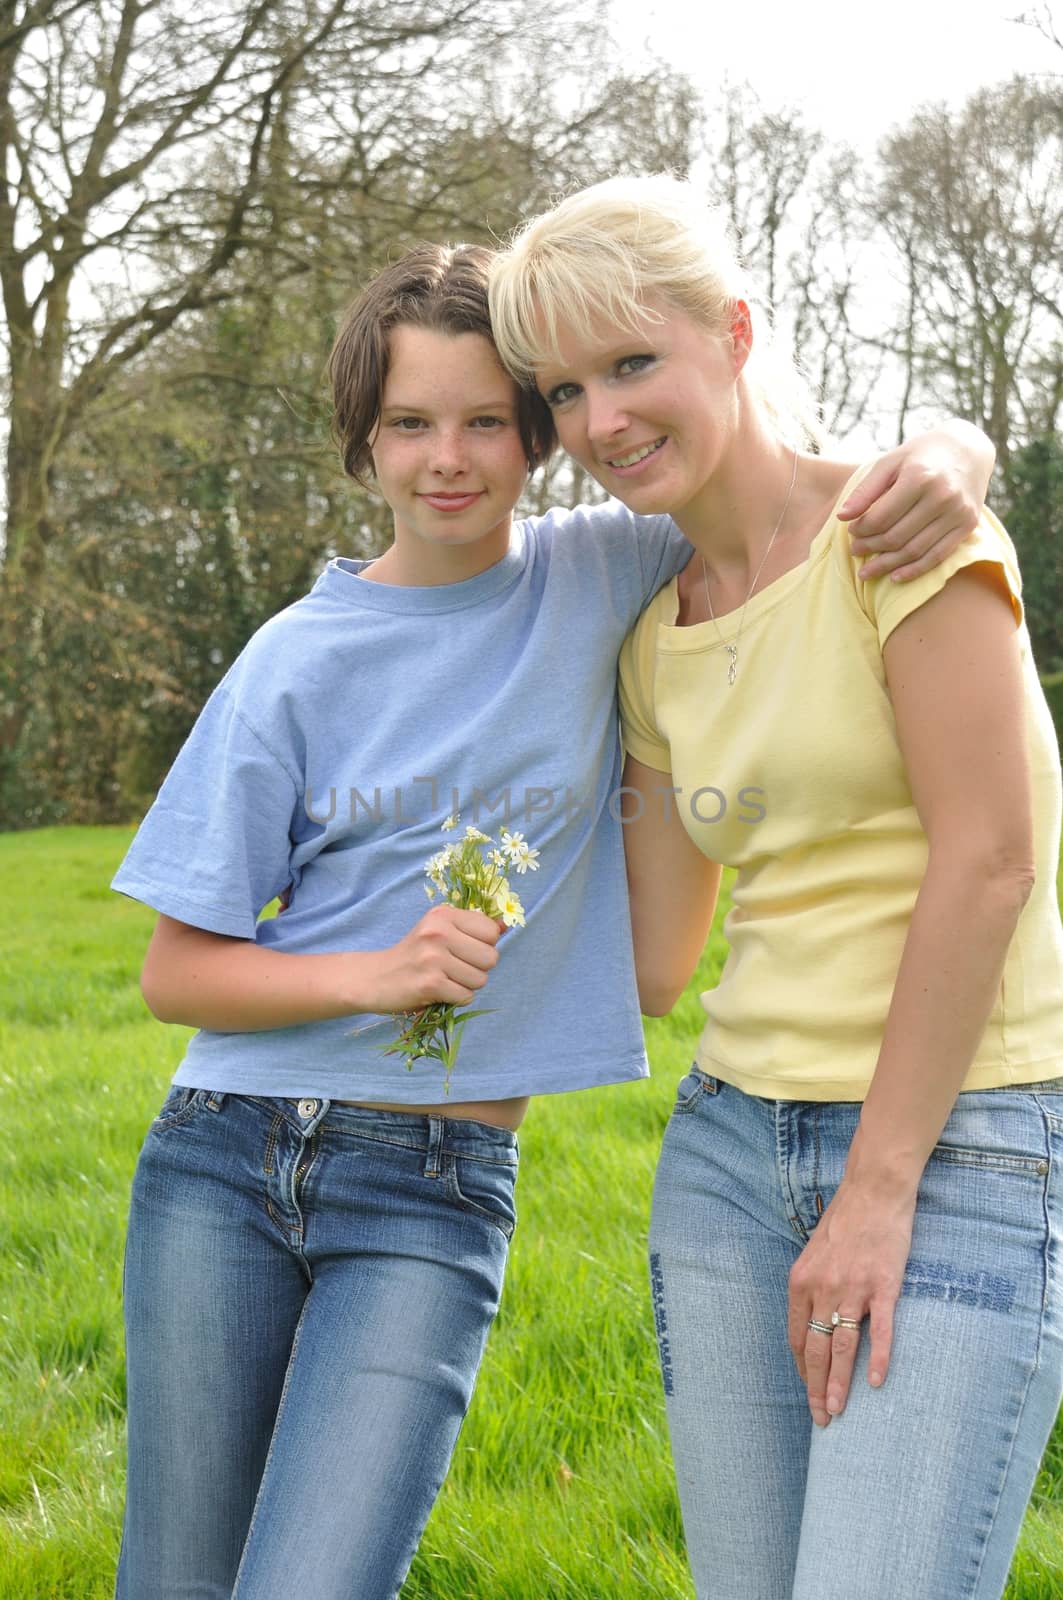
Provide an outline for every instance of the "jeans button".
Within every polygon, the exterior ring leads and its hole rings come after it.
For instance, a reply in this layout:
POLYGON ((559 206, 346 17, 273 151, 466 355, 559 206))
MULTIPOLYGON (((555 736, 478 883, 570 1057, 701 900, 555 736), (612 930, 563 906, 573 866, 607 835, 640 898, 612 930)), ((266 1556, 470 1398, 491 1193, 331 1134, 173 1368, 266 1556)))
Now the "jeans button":
POLYGON ((305 1098, 298 1101, 297 1109, 301 1117, 305 1119, 309 1119, 315 1116, 318 1110, 319 1102, 315 1099, 309 1098, 305 1098))

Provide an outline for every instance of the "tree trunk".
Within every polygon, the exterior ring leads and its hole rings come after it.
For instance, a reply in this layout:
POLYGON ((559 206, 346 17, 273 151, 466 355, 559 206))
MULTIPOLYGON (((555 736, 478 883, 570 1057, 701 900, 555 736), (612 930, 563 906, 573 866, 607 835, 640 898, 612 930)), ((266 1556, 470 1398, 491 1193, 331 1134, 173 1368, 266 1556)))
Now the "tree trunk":
POLYGON ((50 442, 53 432, 35 405, 26 403, 26 394, 13 393, 7 460, 8 508, 5 557, 0 573, 0 766, 6 768, 13 759, 27 717, 33 676, 34 640, 45 587, 46 553, 50 535, 48 474, 54 450, 50 442))

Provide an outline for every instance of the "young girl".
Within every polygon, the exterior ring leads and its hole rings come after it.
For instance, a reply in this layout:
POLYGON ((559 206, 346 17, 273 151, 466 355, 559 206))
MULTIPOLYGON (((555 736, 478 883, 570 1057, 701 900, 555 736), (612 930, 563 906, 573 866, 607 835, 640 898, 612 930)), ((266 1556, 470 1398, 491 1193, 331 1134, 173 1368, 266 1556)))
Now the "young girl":
POLYGON ((998 1600, 1063 1384, 1063 938, 1055 890, 1061 818, 1059 751, 1024 629, 1015 551, 992 515, 946 562, 904 588, 864 580, 837 509, 853 488, 853 468, 804 450, 801 427, 761 365, 746 276, 694 191, 671 179, 620 179, 572 196, 531 224, 497 263, 491 294, 497 346, 514 371, 535 374, 567 450, 634 511, 673 514, 697 556, 652 602, 621 657, 629 873, 639 986, 647 1012, 667 1012, 695 966, 724 862, 737 868, 728 958, 663 1145, 651 1224, 651 1275, 670 1427, 696 1592, 706 1600, 998 1600))
MULTIPOLYGON (((394 512, 395 542, 376 562, 333 561, 310 593, 257 633, 209 700, 114 881, 162 913, 144 965, 143 992, 157 1017, 198 1027, 141 1154, 133 1189, 125 1284, 129 1412, 129 1488, 117 1593, 121 1600, 183 1600, 186 1596, 389 1600, 398 1592, 454 1447, 498 1297, 514 1218, 515 1132, 530 1096, 645 1076, 615 792, 620 778, 614 675, 621 640, 656 590, 690 554, 668 517, 637 519, 617 504, 512 522, 525 477, 554 443, 549 412, 502 371, 486 314, 486 250, 422 246, 383 272, 349 314, 332 358, 337 427, 348 472, 373 478, 394 512), (539 870, 520 877, 527 925, 506 932, 481 913, 424 904, 425 863, 446 841, 439 828, 449 814, 539 852, 539 870), (475 1000, 488 1006, 467 1028, 447 1098, 436 1063, 385 1055, 400 1013, 429 1002, 475 1000), (286 893, 283 915, 258 922, 263 906, 286 893)), ((947 493, 937 481, 906 523, 934 522, 947 493)), ((878 482, 895 508, 910 498, 891 462, 878 482)))

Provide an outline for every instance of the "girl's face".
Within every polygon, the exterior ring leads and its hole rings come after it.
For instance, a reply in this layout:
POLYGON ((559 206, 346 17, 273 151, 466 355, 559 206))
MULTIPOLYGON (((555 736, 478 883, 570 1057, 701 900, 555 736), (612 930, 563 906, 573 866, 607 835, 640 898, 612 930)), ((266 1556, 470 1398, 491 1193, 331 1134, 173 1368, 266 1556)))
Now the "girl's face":
POLYGON ((562 446, 608 490, 637 513, 670 513, 682 525, 683 512, 696 516, 697 500, 727 457, 737 431, 740 413, 738 378, 749 350, 747 316, 738 316, 730 337, 715 336, 663 300, 649 302, 662 318, 643 317, 635 335, 606 322, 561 330, 560 360, 537 371, 536 382, 551 408, 562 446))
POLYGON ((396 547, 415 583, 461 582, 502 560, 508 549, 513 509, 527 479, 527 465, 518 425, 518 391, 486 337, 473 333, 452 335, 403 324, 392 331, 389 343, 389 372, 384 387, 380 417, 371 445, 377 483, 394 514, 396 547))

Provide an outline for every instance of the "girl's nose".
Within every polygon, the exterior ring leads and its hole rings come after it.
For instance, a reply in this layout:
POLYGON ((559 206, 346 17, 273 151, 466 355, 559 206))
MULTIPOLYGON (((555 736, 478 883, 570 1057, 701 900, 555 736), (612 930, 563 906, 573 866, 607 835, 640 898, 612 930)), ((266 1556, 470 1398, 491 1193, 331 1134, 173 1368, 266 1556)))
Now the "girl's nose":
POLYGON ((430 463, 432 470, 448 477, 459 475, 466 469, 467 461, 464 443, 460 430, 446 430, 440 429, 434 437, 430 463))

